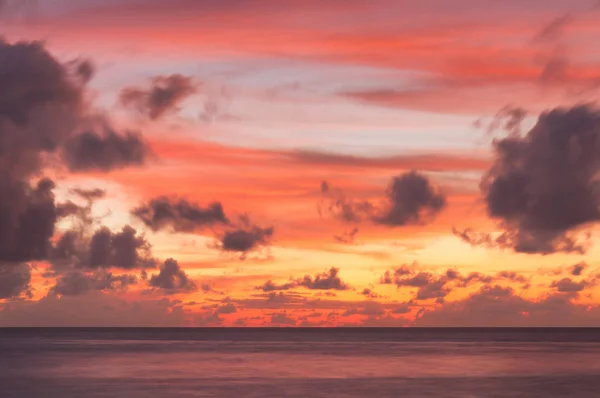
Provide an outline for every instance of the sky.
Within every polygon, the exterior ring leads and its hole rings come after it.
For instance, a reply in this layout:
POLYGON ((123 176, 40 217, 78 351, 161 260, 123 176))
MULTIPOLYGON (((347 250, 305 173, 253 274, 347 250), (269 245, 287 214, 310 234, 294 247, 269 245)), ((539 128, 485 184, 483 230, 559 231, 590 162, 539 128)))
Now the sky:
POLYGON ((0 0, 0 293, 0 326, 600 326, 600 182, 600 3, 595 1, 439 0, 169 0, 0 0))

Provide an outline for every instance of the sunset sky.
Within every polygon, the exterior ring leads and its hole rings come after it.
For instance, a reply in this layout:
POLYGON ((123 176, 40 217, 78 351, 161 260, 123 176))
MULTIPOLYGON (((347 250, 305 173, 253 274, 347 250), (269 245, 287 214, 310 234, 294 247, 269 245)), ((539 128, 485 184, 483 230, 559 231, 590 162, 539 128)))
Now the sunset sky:
POLYGON ((0 195, 0 326, 600 326, 600 104, 600 3, 594 0, 420 0, 0 0, 0 195))

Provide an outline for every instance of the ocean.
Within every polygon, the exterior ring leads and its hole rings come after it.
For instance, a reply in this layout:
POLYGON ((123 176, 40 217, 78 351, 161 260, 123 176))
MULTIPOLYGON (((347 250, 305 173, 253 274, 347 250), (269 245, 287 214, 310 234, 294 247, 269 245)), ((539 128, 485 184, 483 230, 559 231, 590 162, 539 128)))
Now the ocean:
POLYGON ((600 397, 600 329, 419 329, 415 328, 387 329, 353 328, 327 329, 220 329, 216 328, 146 329, 81 329, 44 328, 40 329, 0 329, 0 398, 140 397, 368 397, 372 398, 389 397, 600 397))

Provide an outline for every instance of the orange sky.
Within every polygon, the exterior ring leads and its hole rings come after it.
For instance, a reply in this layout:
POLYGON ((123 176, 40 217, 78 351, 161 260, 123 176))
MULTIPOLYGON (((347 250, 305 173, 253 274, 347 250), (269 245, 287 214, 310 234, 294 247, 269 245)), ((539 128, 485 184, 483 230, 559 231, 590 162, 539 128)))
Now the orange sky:
MULTIPOLYGON (((524 253, 515 247, 473 247, 453 234, 453 228, 499 234, 514 224, 527 231, 528 213, 516 218, 491 217, 490 202, 479 183, 498 159, 492 143, 508 134, 500 128, 487 131, 500 110, 522 108, 528 112, 520 124, 526 135, 544 110, 597 101, 600 88, 599 26, 600 11, 593 1, 519 1, 465 0, 451 7, 443 0, 312 1, 185 1, 40 1, 35 5, 18 7, 17 1, 0 10, 1 32, 7 42, 42 40, 46 50, 62 63, 89 58, 95 67, 93 78, 85 86, 85 105, 91 114, 107 117, 118 130, 139 132, 152 153, 141 165, 104 170, 71 171, 59 164, 45 168, 42 174, 54 178, 56 200, 84 203, 73 189, 103 189, 106 195, 94 201, 93 215, 114 232, 129 224, 153 246, 154 270, 106 268, 112 275, 135 274, 138 282, 122 288, 85 286, 75 293, 56 293, 62 277, 49 260, 31 261, 31 282, 21 293, 0 299, 0 325, 85 325, 286 326, 599 325, 599 246, 583 252, 524 253), (199 210, 219 201, 230 222, 178 230, 173 223, 154 228, 132 212, 159 197, 184 201, 199 210), (393 177, 406 176, 414 169, 428 183, 432 194, 444 196, 446 204, 426 215, 435 205, 428 201, 409 222, 382 220, 392 208, 393 177), (193 87, 152 114, 152 79, 179 74, 193 87), (265 231, 273 226, 273 234, 246 251, 225 250, 227 234, 235 230, 265 231), (152 279, 167 258, 176 259, 190 284, 170 289, 152 279), (138 94, 137 100, 123 100, 126 88, 138 94), (355 219, 344 218, 343 209, 351 209, 355 219), (368 201, 370 211, 355 207, 368 201), (386 270, 393 276, 383 284, 386 270), (580 272, 571 267, 585 263, 580 272)), ((569 233, 597 232, 595 218, 568 228, 569 233)), ((399 206, 408 212, 405 201, 419 201, 413 185, 400 193, 399 206)), ((58 223, 54 243, 73 226, 65 219, 58 223)), ((600 122, 591 128, 600 136, 600 122)))

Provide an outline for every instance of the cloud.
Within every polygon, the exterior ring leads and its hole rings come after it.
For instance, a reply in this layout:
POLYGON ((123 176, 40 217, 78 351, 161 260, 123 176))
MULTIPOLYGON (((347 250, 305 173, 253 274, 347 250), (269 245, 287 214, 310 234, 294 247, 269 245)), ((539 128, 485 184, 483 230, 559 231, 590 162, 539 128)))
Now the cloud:
POLYGON ((356 307, 349 308, 341 314, 343 317, 347 317, 355 315, 362 315, 375 317, 379 317, 385 315, 386 311, 384 306, 377 302, 372 301, 368 301, 356 307))
POLYGON ((107 268, 138 269, 151 268, 155 266, 155 262, 151 252, 151 247, 143 235, 138 235, 136 230, 130 226, 126 225, 118 232, 114 232, 103 226, 91 233, 91 220, 85 220, 85 214, 82 224, 64 232, 53 247, 49 259, 54 272, 62 273, 74 270, 107 268))
POLYGON ((21 264, 0 264, 0 299, 8 299, 18 297, 22 295, 31 296, 31 288, 30 284, 31 280, 31 274, 29 265, 20 263, 21 264))
MULTIPOLYGON (((321 181, 321 192, 327 200, 319 203, 318 210, 322 217, 324 210, 336 219, 346 223, 358 224, 364 221, 369 221, 376 224, 392 227, 397 227, 415 224, 423 225, 433 220, 446 206, 446 197, 434 188, 427 177, 413 170, 399 175, 392 179, 383 198, 376 202, 372 200, 362 199, 358 200, 347 197, 342 190, 332 187, 328 181, 321 181)), ((359 230, 355 228, 341 236, 335 236, 336 240, 343 243, 352 243, 359 230)))
POLYGON ((507 327, 554 327, 567 325, 572 326, 597 326, 600 321, 600 310, 597 306, 577 305, 572 302, 573 295, 561 293, 548 295, 537 300, 528 300, 517 295, 512 288, 486 285, 465 299, 446 303, 434 309, 424 310, 415 321, 415 326, 507 327))
POLYGON ((217 202, 211 203, 205 209, 196 203, 192 203, 184 199, 176 199, 163 196, 152 199, 147 203, 133 210, 132 213, 154 231, 170 228, 175 232, 190 232, 199 230, 217 224, 228 225, 229 221, 225 215, 221 203, 217 202))
POLYGON ((374 217, 373 220, 377 223, 390 226, 401 226, 409 224, 422 224, 425 220, 433 217, 443 209, 446 205, 446 199, 444 195, 437 193, 426 177, 414 171, 412 171, 396 177, 394 177, 387 191, 388 207, 383 213, 374 217))
POLYGON ((149 89, 143 89, 131 87, 123 89, 120 95, 120 102, 127 107, 131 107, 153 120, 160 118, 166 114, 177 110, 178 105, 184 100, 193 94, 196 93, 197 89, 191 78, 178 74, 174 74, 167 76, 158 76, 153 78, 149 89))
POLYGON ((493 218, 500 221, 501 233, 497 236, 468 229, 454 231, 461 239, 471 244, 491 247, 510 248, 516 252, 534 254, 547 254, 562 252, 584 254, 589 246, 574 236, 581 228, 597 223, 600 219, 600 204, 599 185, 596 177, 600 160, 600 112, 590 105, 580 105, 569 108, 557 108, 540 115, 535 126, 524 135, 514 135, 498 140, 494 144, 495 156, 493 164, 482 180, 481 187, 488 213, 493 218))
POLYGON ((91 238, 89 249, 89 262, 87 265, 92 268, 116 267, 124 269, 143 268, 154 265, 150 257, 150 246, 143 236, 137 235, 137 231, 129 226, 125 226, 120 232, 114 233, 105 227, 98 230, 91 238))
POLYGON ((583 272, 588 266, 587 263, 583 262, 579 262, 581 263, 574 264, 574 265, 570 267, 570 271, 571 275, 576 276, 580 276, 583 272))
POLYGON ((275 229, 272 227, 263 228, 258 226, 251 226, 249 225, 239 229, 224 232, 220 240, 219 246, 223 251, 230 252, 237 252, 242 253, 242 259, 249 252, 257 250, 270 244, 275 229))
POLYGON ((296 287, 296 283, 292 282, 290 282, 282 284, 277 284, 272 281, 273 280, 268 280, 262 285, 256 288, 265 292, 272 292, 276 291, 294 289, 292 288, 296 287))
POLYGON ((369 298, 373 298, 373 299, 381 297, 379 294, 378 294, 373 290, 369 288, 365 288, 360 294, 365 296, 369 298))
POLYGON ((149 281, 149 286, 163 290, 170 294, 196 291, 196 284, 191 280, 189 278, 185 272, 174 259, 167 259, 160 268, 159 274, 152 275, 149 281))
POLYGON ((410 265, 403 265, 393 270, 387 270, 380 279, 380 284, 394 284, 399 288, 418 288, 412 300, 422 300, 437 299, 438 302, 444 302, 445 298, 455 289, 460 288, 466 288, 472 285, 479 284, 486 286, 494 282, 506 281, 514 283, 528 283, 529 280, 524 276, 512 271, 501 271, 494 275, 486 275, 478 272, 474 272, 464 275, 457 271, 452 269, 448 269, 443 273, 435 273, 420 271, 418 264, 414 263, 410 265))
POLYGON ((133 166, 143 165, 151 155, 150 149, 139 134, 132 132, 118 133, 108 127, 99 131, 87 131, 71 137, 65 144, 63 152, 63 157, 66 164, 71 171, 108 171, 133 166))
POLYGON ((94 273, 86 273, 79 271, 72 271, 60 276, 57 280, 55 285, 50 290, 51 293, 65 296, 77 296, 86 294, 92 291, 108 291, 127 288, 130 285, 137 284, 137 276, 127 274, 119 275, 115 275, 105 270, 101 270, 94 273))
POLYGON ((17 180, 13 180, 3 172, 0 176, 0 237, 0 263, 7 262, 21 262, 46 259, 52 247, 50 240, 54 234, 54 227, 58 217, 57 210, 53 193, 54 183, 48 179, 41 179, 35 187, 30 187, 28 182, 17 180))
POLYGON ((590 284, 586 281, 582 281, 578 282, 573 281, 571 278, 564 278, 560 280, 552 282, 551 288, 555 288, 558 292, 572 293, 579 292, 585 289, 590 284))
POLYGON ((313 290, 347 290, 351 287, 340 279, 339 274, 339 268, 331 267, 328 271, 321 273, 317 274, 313 277, 309 275, 304 276, 302 279, 297 281, 297 285, 313 290))
POLYGON ((283 312, 281 313, 276 313, 271 315, 271 320, 270 324, 276 326, 295 326, 296 324, 296 320, 288 315, 287 313, 283 312))
POLYGON ((87 294, 78 296, 63 296, 49 295, 37 301, 22 301, 5 304, 0 310, 0 325, 6 327, 12 326, 17 327, 169 327, 189 325, 191 316, 182 309, 178 302, 166 299, 153 299, 146 297, 142 300, 132 299, 128 300, 99 291, 93 291, 87 294))

